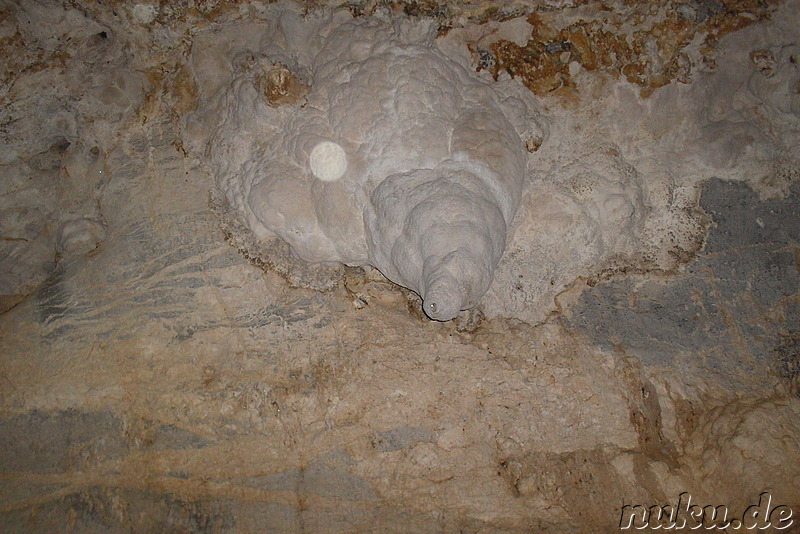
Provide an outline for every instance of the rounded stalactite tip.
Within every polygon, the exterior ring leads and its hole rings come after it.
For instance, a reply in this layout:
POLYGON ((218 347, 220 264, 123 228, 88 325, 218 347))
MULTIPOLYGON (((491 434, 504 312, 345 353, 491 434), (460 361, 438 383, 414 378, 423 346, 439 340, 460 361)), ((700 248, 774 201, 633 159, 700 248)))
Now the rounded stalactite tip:
POLYGON ((432 291, 423 301, 423 308, 424 312, 430 319, 443 322, 452 320, 459 314, 462 308, 462 301, 458 295, 444 291, 432 291))

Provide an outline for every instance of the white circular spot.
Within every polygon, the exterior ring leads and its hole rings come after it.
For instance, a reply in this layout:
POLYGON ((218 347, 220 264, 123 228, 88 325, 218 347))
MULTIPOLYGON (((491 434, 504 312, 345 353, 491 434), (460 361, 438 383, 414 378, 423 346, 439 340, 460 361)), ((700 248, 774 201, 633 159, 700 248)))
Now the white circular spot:
POLYGON ((312 173, 319 179, 325 181, 334 181, 339 179, 345 172, 347 168, 347 160, 345 152, 341 146, 331 141, 323 141, 316 145, 313 149, 310 155, 309 163, 312 173))

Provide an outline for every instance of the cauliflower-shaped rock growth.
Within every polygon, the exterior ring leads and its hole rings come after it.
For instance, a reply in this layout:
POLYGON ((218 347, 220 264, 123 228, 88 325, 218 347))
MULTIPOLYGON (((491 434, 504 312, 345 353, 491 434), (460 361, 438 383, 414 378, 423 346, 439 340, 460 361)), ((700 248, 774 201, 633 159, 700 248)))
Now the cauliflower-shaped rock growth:
POLYGON ((516 128, 521 118, 502 110, 526 108, 518 99, 510 102, 475 74, 441 52, 434 44, 435 27, 394 25, 370 19, 327 25, 314 54, 293 52, 291 44, 239 54, 230 75, 232 83, 217 90, 221 121, 207 144, 221 190, 259 240, 277 236, 286 241, 300 258, 309 262, 340 262, 351 265, 371 264, 391 280, 420 294, 425 312, 432 319, 446 321, 478 303, 490 285, 506 243, 507 232, 519 204, 527 170, 527 150, 516 128), (278 64, 289 69, 309 90, 305 100, 290 106, 273 106, 266 99, 256 80, 278 64))

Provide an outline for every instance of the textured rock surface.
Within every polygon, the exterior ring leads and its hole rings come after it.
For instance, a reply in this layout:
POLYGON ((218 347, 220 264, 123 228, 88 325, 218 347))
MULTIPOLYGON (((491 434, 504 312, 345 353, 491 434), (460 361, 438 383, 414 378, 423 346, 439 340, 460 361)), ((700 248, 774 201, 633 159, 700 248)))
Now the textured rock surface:
MULTIPOLYGON (((210 92, 194 82, 202 49, 224 40, 233 49, 274 21, 269 6, 153 4, 63 6, 27 2, 4 6, 0 38, 14 53, 2 56, 3 123, 2 276, 5 311, 0 317, 0 524, 4 532, 618 532, 621 505, 676 502, 678 493, 689 491, 700 504, 728 504, 737 515, 764 491, 800 512, 799 423, 797 172, 796 69, 791 60, 796 2, 772 19, 732 33, 717 43, 718 65, 684 85, 665 85, 643 100, 638 85, 605 79, 603 72, 576 72, 577 101, 569 108, 545 97, 540 107, 552 128, 533 157, 538 162, 522 199, 509 244, 481 309, 444 324, 423 317, 416 299, 371 270, 300 264, 279 243, 253 241, 232 218, 222 219, 208 207, 214 173, 185 146, 184 119, 210 92), (92 251, 57 255, 58 228, 87 218, 107 231, 92 251), (53 93, 67 79, 84 80, 73 92, 53 93)), ((437 43, 453 57, 471 58, 467 40, 494 25, 525 42, 525 25, 494 22, 452 28, 437 43)), ((302 82, 266 81, 273 94, 303 93, 302 82)), ((226 65, 200 61, 212 84, 226 65)), ((582 5, 589 18, 597 6, 582 5)))

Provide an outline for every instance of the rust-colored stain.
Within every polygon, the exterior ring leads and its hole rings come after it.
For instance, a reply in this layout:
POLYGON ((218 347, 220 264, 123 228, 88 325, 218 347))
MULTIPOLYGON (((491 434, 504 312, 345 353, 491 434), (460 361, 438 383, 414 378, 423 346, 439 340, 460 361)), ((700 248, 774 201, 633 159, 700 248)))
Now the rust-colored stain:
POLYGON ((188 68, 184 65, 180 69, 174 78, 168 85, 168 93, 172 100, 171 107, 179 116, 183 116, 188 113, 195 110, 197 106, 197 86, 188 68))
POLYGON ((533 92, 540 95, 555 92, 574 97, 575 85, 570 72, 570 63, 575 62, 588 71, 604 71, 640 86, 642 97, 648 97, 655 89, 675 81, 689 84, 691 63, 684 50, 696 37, 702 39, 700 51, 708 61, 720 37, 756 22, 767 19, 780 0, 721 0, 712 2, 680 3, 663 0, 659 2, 623 2, 624 9, 611 9, 603 2, 598 3, 594 20, 582 19, 560 28, 551 12, 532 13, 527 19, 533 28, 528 43, 524 47, 506 40, 495 42, 488 51, 471 46, 480 70, 489 70, 495 78, 502 72, 518 78, 533 92))
POLYGON ((303 100, 309 91, 309 87, 301 81, 298 78, 293 72, 283 65, 276 64, 261 74, 257 79, 257 84, 260 91, 268 103, 272 106, 290 105, 295 104, 303 100))

